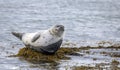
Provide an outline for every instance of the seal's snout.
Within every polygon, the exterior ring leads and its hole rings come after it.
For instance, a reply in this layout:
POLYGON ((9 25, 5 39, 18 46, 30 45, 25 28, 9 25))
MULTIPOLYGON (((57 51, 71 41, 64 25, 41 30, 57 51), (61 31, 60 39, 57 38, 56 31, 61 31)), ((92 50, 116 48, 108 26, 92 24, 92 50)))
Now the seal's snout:
POLYGON ((56 28, 61 31, 64 31, 64 26, 62 25, 56 25, 56 28))
POLYGON ((64 26, 63 26, 59 28, 60 31, 64 31, 64 26))
POLYGON ((55 35, 60 37, 61 36, 63 35, 64 31, 64 26, 62 25, 56 25, 52 27, 50 31, 51 33, 55 35))

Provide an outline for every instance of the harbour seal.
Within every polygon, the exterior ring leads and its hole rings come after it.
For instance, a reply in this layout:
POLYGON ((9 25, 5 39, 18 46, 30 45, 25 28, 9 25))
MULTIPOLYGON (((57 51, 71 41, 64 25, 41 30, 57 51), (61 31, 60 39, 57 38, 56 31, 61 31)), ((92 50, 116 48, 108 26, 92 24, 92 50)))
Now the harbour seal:
POLYGON ((63 39, 64 30, 64 26, 62 25, 56 25, 54 26, 53 26, 47 30, 42 30, 32 33, 22 33, 12 32, 12 34, 18 38, 23 42, 26 47, 31 48, 39 52, 46 54, 54 54, 60 47, 62 43, 63 39))

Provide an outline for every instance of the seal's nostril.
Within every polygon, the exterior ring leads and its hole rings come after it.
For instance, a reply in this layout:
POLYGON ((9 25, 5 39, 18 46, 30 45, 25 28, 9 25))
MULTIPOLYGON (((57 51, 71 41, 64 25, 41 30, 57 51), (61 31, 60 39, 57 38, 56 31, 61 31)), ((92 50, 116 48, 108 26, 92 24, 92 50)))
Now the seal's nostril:
POLYGON ((64 31, 64 28, 62 27, 60 27, 59 30, 64 31))
POLYGON ((60 31, 58 30, 63 31, 64 31, 64 26, 62 25, 56 25, 55 28, 56 26, 56 30, 60 31))

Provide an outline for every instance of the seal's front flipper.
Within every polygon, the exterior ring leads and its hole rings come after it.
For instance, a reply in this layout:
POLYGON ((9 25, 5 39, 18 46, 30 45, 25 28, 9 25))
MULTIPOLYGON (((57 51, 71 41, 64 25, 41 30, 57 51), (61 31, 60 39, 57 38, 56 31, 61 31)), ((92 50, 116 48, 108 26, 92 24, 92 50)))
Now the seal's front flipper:
POLYGON ((21 40, 24 33, 22 33, 12 32, 12 34, 21 40))
POLYGON ((40 36, 39 32, 38 34, 37 34, 32 38, 32 42, 35 42, 40 36))

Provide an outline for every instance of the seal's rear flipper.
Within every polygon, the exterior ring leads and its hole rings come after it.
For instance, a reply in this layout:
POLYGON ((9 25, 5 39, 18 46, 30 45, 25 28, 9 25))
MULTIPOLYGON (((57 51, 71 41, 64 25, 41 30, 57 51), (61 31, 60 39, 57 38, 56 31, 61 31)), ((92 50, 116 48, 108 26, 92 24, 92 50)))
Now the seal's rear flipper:
POLYGON ((21 40, 24 33, 22 33, 12 32, 12 34, 21 40))

